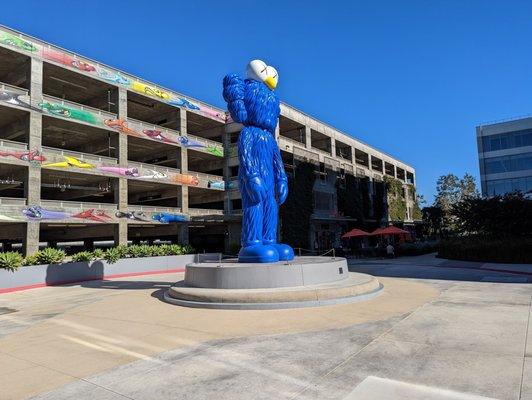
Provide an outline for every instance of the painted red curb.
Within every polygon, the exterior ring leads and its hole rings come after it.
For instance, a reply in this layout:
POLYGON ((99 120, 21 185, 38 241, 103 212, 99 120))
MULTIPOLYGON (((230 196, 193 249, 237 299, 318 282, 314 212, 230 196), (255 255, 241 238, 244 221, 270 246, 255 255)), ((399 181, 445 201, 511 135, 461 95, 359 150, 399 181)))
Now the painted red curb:
POLYGON ((177 268, 179 269, 159 270, 142 272, 138 272, 118 274, 104 275, 103 277, 99 277, 90 279, 81 280, 63 281, 51 283, 47 283, 45 282, 31 285, 21 286, 9 288, 0 289, 0 294, 10 293, 32 289, 36 288, 40 288, 50 286, 58 286, 68 284, 79 283, 98 280, 105 280, 126 277, 139 276, 154 275, 172 273, 176 273, 185 272, 185 268, 177 268))

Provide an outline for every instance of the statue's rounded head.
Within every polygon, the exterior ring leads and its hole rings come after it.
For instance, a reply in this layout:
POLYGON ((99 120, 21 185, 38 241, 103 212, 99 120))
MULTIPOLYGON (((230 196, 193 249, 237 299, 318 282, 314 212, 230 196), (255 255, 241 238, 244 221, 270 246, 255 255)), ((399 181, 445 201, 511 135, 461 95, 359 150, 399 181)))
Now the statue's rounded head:
POLYGON ((268 86, 272 91, 276 88, 278 81, 278 72, 274 67, 266 65, 265 61, 259 60, 252 60, 247 67, 246 75, 248 79, 256 80, 262 82, 268 86))

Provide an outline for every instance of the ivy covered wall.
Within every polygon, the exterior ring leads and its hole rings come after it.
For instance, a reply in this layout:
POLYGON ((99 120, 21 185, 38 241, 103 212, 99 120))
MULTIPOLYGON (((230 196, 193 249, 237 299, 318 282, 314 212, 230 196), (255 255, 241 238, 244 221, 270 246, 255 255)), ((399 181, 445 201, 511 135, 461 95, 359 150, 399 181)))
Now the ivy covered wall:
POLYGON ((422 213, 421 209, 419 205, 419 200, 417 196, 416 191, 414 186, 409 184, 408 189, 411 194, 413 201, 413 205, 412 216, 413 220, 417 220, 418 221, 422 220, 422 213))
POLYGON ((344 179, 338 179, 337 183, 338 211, 346 217, 355 218, 360 221, 364 219, 365 210, 364 201, 364 192, 368 191, 363 189, 368 186, 361 182, 360 178, 357 178, 350 174, 346 174, 344 179))
POLYGON ((300 247, 306 249, 310 249, 310 219, 314 209, 313 204, 313 190, 315 179, 315 166, 309 163, 303 162, 298 162, 295 167, 293 176, 289 176, 288 182, 289 188, 289 195, 286 201, 281 208, 281 231, 282 241, 294 247, 300 247))
POLYGON ((406 214, 406 201, 403 195, 403 183, 397 179, 392 177, 386 176, 384 178, 384 186, 386 191, 388 207, 388 214, 389 220, 394 221, 404 221, 406 214))

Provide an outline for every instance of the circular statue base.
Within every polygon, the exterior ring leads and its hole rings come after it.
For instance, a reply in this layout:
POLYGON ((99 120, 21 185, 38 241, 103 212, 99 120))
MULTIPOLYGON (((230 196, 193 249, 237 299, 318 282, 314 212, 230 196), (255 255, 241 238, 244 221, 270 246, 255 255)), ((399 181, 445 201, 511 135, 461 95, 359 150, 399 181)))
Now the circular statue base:
POLYGON ((354 302, 372 298, 381 292, 382 286, 376 278, 370 275, 349 272, 345 258, 317 257, 297 257, 292 261, 267 264, 229 262, 219 263, 213 262, 193 263, 186 266, 185 279, 175 284, 166 292, 164 297, 167 302, 178 305, 190 307, 230 309, 265 309, 310 307, 354 302))

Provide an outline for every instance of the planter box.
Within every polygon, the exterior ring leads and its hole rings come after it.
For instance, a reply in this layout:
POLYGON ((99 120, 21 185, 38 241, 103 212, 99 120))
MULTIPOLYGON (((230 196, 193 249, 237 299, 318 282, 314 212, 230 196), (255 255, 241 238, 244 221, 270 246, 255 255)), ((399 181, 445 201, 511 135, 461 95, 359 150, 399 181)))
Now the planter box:
POLYGON ((104 259, 90 262, 76 262, 60 264, 25 266, 14 272, 0 269, 0 293, 8 292, 21 289, 63 284, 123 276, 173 272, 184 270, 186 264, 198 261, 218 260, 218 253, 166 256, 121 259, 113 264, 108 264, 104 259))

